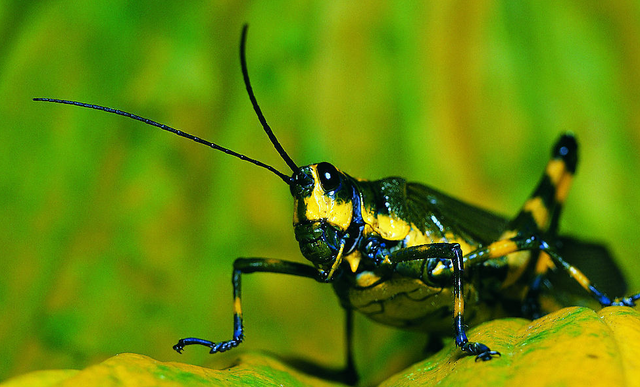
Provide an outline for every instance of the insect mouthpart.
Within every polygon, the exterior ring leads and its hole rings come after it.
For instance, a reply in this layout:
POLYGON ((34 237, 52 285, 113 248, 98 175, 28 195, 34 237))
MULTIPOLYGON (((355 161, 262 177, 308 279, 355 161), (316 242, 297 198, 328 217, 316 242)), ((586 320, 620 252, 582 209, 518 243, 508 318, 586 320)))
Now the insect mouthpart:
POLYGON ((314 264, 318 268, 323 270, 332 265, 337 254, 340 243, 339 242, 336 230, 324 221, 317 221, 313 222, 307 222, 299 223, 294 226, 295 237, 299 244, 303 256, 314 264))
POLYGON ((337 255, 334 259, 333 263, 330 268, 329 271, 325 270, 321 271, 321 273, 322 279, 326 282, 330 282, 333 278, 333 276, 335 272, 340 266, 342 262, 343 258, 344 246, 345 248, 344 241, 340 246, 340 248, 337 255))
POLYGON ((342 263, 344 258, 348 261, 352 271, 356 272, 359 264, 359 260, 353 260, 350 254, 353 252, 359 240, 357 231, 353 237, 350 232, 344 232, 329 223, 325 220, 308 222, 299 223, 294 225, 295 236, 304 257, 311 262, 318 271, 321 279, 326 282, 330 282, 333 276, 342 263))

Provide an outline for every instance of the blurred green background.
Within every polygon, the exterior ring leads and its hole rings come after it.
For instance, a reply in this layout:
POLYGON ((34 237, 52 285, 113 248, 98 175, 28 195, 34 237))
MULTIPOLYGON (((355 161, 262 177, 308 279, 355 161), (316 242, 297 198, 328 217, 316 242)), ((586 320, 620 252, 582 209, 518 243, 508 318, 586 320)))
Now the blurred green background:
MULTIPOLYGON (((4 1, 0 3, 0 292, 0 379, 40 368, 80 368, 121 352, 135 352, 163 360, 204 364, 236 358, 233 352, 211 357, 204 348, 188 348, 181 357, 170 348, 178 338, 192 336, 221 340, 232 337, 230 268, 235 257, 273 257, 303 262, 291 229, 291 200, 286 185, 266 171, 148 126, 114 115, 67 106, 32 102, 33 97, 58 97, 117 107, 169 124, 286 170, 260 128, 242 83, 238 54, 241 24, 250 22, 247 55, 254 88, 265 115, 285 147, 299 165, 327 160, 356 177, 375 179, 395 174, 422 182, 501 213, 514 214, 537 182, 555 139, 563 131, 574 130, 581 145, 580 166, 562 224, 564 232, 608 243, 629 278, 631 290, 640 290, 639 242, 640 192, 640 7, 637 1, 460 1, 456 2, 196 1, 4 1)), ((246 343, 235 351, 268 350, 284 355, 303 355, 324 364, 342 365, 342 313, 329 286, 279 275, 250 275, 244 280, 246 343)), ((356 360, 372 381, 408 364, 422 349, 422 338, 357 319, 356 360)))

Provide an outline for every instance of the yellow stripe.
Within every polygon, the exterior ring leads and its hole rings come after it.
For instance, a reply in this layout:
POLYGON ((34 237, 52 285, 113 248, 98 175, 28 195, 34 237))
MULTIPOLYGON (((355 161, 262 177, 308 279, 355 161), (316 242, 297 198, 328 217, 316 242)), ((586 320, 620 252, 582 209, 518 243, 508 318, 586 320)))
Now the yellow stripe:
POLYGON ((532 216, 537 226, 541 230, 546 230, 549 217, 549 212, 544 203, 540 197, 535 197, 526 201, 523 207, 523 211, 528 211, 532 216))
POLYGON ((550 179, 554 186, 557 186, 559 182, 566 173, 566 166, 564 161, 560 159, 553 159, 548 162, 545 172, 550 179))
POLYGON ((589 288, 591 284, 590 280, 581 272, 576 268, 572 266, 570 266, 568 270, 571 277, 575 279, 585 290, 589 291, 589 288))
POLYGON ((572 174, 566 169, 566 165, 564 161, 560 159, 549 160, 545 171, 553 185, 556 187, 556 191, 555 200, 561 203, 564 203, 568 193, 572 180, 572 174))
POLYGON ((454 305, 454 316, 463 315, 464 313, 464 301, 462 297, 464 296, 460 295, 456 298, 454 305))
POLYGON ((503 240, 492 243, 488 246, 489 254, 491 258, 495 258, 507 255, 517 250, 517 246, 516 243, 510 240, 503 240))
POLYGON ((556 201, 560 203, 564 203, 571 185, 573 177, 572 175, 567 173, 562 178, 558 183, 556 187, 556 193, 555 197, 556 201))
POLYGON ((555 268, 555 266, 551 259, 549 255, 544 252, 541 252, 538 260, 536 264, 535 273, 538 274, 543 274, 547 273, 548 270, 551 269, 555 268))
POLYGON ((234 313, 237 315, 241 316, 242 314, 242 310, 241 301, 239 297, 236 297, 234 300, 234 313))

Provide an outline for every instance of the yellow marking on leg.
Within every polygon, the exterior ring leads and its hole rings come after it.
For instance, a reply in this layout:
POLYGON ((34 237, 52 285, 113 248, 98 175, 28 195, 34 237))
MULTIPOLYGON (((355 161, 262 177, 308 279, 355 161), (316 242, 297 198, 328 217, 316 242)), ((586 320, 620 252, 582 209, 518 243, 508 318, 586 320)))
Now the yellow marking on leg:
POLYGON ((241 301, 240 297, 235 297, 234 302, 234 313, 239 316, 242 316, 242 310, 241 301))
POLYGON ((458 295, 456 298, 454 305, 454 316, 462 316, 464 312, 464 300, 462 295, 458 295))
POLYGON ((560 203, 564 203, 573 178, 572 174, 566 169, 566 165, 564 161, 559 159, 555 159, 548 162, 545 172, 556 189, 555 200, 560 203))
POLYGON ((554 186, 557 186, 559 182, 562 178, 567 172, 566 165, 564 161, 560 159, 553 159, 548 162, 546 167, 545 172, 550 179, 554 186))
POLYGON ((590 291, 589 287, 590 287, 591 283, 590 281, 583 273, 573 266, 570 266, 568 269, 570 276, 576 280, 585 290, 590 291))
MULTIPOLYGON (((496 258, 506 256, 507 264, 507 276, 500 287, 505 288, 515 283, 522 275, 527 266, 527 263, 531 256, 530 251, 517 251, 518 247, 516 243, 510 239, 504 239, 493 243, 488 246, 489 254, 491 258, 496 258)), ((511 230, 503 233, 503 238, 510 238, 517 235, 516 231, 511 230)))
POLYGON ((548 273, 546 272, 550 269, 556 268, 550 257, 547 253, 543 252, 541 252, 537 262, 536 263, 535 273, 538 274, 543 274, 548 273))
POLYGON ((502 240, 491 243, 488 247, 490 257, 495 258, 507 255, 514 252, 518 249, 517 245, 513 240, 505 239, 507 240, 502 240))
POLYGON ((556 186, 555 200, 560 203, 564 203, 571 185, 573 177, 571 174, 567 173, 560 180, 556 186))
POLYGON ((529 212, 532 216, 537 226, 540 230, 544 230, 547 228, 547 224, 549 217, 549 212, 544 203, 540 197, 536 196, 526 201, 522 209, 529 212))
POLYGON ((507 274, 500 288, 506 288, 512 285, 518 281, 522 276, 525 271, 528 262, 531 258, 531 251, 526 250, 522 251, 518 251, 509 253, 506 257, 507 261, 507 274))

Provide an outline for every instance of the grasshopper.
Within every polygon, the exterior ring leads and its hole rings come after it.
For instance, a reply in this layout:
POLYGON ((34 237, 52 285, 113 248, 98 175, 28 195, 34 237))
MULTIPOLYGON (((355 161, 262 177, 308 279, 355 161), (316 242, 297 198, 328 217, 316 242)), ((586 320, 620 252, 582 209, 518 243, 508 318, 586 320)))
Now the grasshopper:
POLYGON ((358 311, 376 322, 400 328, 420 330, 432 333, 453 333, 455 344, 464 352, 486 362, 501 354, 483 343, 470 341, 465 324, 475 324, 506 314, 538 317, 542 312, 538 300, 544 280, 552 267, 563 271, 603 306, 615 305, 634 306, 640 294, 619 298, 610 298, 592 284, 585 274, 563 257, 576 243, 557 235, 559 218, 577 166, 577 143, 572 133, 562 134, 552 150, 551 157, 536 188, 515 217, 508 219, 455 199, 432 188, 397 177, 371 181, 355 178, 326 162, 299 167, 289 156, 278 141, 258 105, 249 78, 245 54, 247 25, 242 30, 240 50, 242 73, 249 98, 267 136, 293 174, 288 175, 262 162, 187 133, 131 113, 98 105, 51 98, 37 98, 33 100, 74 105, 104 111, 131 118, 184 137, 271 171, 287 185, 293 198, 293 228, 302 254, 311 265, 270 258, 238 258, 233 265, 234 330, 232 339, 217 342, 196 338, 181 339, 173 348, 180 353, 188 345, 208 346, 210 353, 224 352, 238 346, 244 339, 241 290, 242 275, 258 272, 285 274, 309 278, 322 283, 331 283, 346 313, 347 351, 343 380, 355 384, 357 377, 352 351, 353 312, 358 311))

